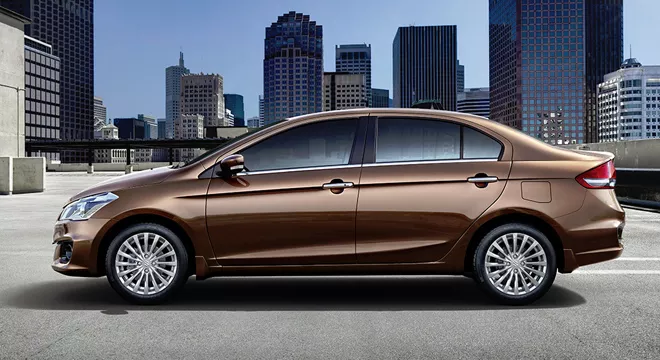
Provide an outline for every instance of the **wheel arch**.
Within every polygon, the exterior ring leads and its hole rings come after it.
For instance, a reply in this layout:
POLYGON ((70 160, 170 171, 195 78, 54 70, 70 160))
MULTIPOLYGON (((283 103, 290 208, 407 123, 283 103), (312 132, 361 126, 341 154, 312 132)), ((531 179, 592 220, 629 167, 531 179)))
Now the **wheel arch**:
POLYGON ((149 223, 157 224, 165 227, 172 231, 180 238, 184 245, 188 254, 188 269, 191 274, 195 274, 195 254, 196 256, 195 248, 190 235, 180 223, 170 217, 156 213, 135 213, 122 218, 112 223, 109 227, 103 234, 100 240, 96 254, 96 275, 101 276, 105 275, 105 256, 112 240, 123 230, 130 226, 138 224, 149 223))
POLYGON ((477 247, 482 238, 490 231, 501 225, 513 223, 519 223, 531 226, 542 232, 550 241, 555 252, 557 264, 557 269, 563 269, 565 261, 564 256, 564 249, 560 235, 550 219, 546 219, 543 215, 528 211, 513 210, 496 215, 486 220, 478 226, 470 238, 463 261, 464 271, 467 275, 472 273, 472 267, 473 257, 477 247))

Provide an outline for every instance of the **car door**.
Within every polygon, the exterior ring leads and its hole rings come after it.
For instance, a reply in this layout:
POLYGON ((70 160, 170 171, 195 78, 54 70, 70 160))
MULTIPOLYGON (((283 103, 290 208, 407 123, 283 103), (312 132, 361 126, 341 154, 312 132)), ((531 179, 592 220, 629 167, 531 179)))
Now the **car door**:
POLYGON ((280 132, 256 143, 234 152, 243 155, 245 160, 245 171, 230 179, 215 177, 210 182, 207 199, 207 226, 217 260, 220 265, 291 265, 355 263, 355 219, 361 163, 367 119, 343 118, 300 125, 280 132))
POLYGON ((505 139, 498 139, 472 127, 464 126, 460 122, 446 121, 430 118, 399 117, 382 117, 371 120, 369 127, 357 209, 356 234, 356 250, 358 263, 406 263, 433 262, 442 259, 472 222, 490 206, 502 194, 511 166, 510 151, 503 160, 505 139))

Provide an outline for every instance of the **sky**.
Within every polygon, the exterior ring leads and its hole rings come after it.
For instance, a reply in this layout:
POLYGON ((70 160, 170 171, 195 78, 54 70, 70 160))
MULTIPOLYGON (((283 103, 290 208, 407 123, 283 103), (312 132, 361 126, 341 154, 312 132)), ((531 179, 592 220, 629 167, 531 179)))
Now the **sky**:
MULTIPOLYGON (((110 118, 135 116, 139 113, 165 117, 165 67, 178 64, 179 50, 184 52, 185 64, 192 72, 216 73, 224 76, 224 93, 237 93, 244 96, 246 118, 258 115, 258 97, 262 92, 264 41, 265 29, 281 15, 290 11, 303 12, 323 27, 324 71, 334 71, 334 45, 356 43, 372 44, 372 87, 389 89, 392 97, 392 43, 398 27, 413 25, 457 25, 458 58, 465 67, 465 87, 488 87, 488 0, 204 0, 96 0, 94 9, 95 95, 103 98, 110 118)), ((624 58, 628 58, 631 44, 632 55, 645 65, 660 65, 660 48, 657 37, 660 33, 657 16, 660 12, 660 0, 624 0, 624 58)))

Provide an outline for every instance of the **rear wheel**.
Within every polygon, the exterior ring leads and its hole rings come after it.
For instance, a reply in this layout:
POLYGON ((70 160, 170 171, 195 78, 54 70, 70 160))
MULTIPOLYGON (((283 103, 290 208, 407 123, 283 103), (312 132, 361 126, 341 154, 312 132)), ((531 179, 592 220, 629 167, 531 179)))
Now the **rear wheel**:
POLYGON ((516 305, 530 304, 545 294, 549 289, 554 281, 556 273, 556 256, 553 246, 545 235, 535 228, 525 224, 506 224, 491 230, 480 242, 475 252, 473 262, 475 279, 483 290, 498 301, 505 304, 516 305))
POLYGON ((155 304, 165 302, 186 283, 188 271, 188 257, 184 244, 170 229, 158 224, 136 224, 123 231, 114 238, 109 246, 105 261, 107 277, 112 287, 125 299, 131 302, 141 304, 155 304))

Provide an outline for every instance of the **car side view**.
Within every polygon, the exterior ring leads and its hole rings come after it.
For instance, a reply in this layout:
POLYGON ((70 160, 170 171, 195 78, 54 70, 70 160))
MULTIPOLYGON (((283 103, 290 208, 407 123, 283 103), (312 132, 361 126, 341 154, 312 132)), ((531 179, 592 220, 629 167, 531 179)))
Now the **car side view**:
POLYGON ((444 111, 413 109, 355 109, 306 115, 279 122, 238 138, 181 165, 129 174, 96 185, 75 195, 64 208, 55 226, 53 242, 56 246, 52 269, 70 276, 107 276, 112 287, 128 301, 141 304, 162 303, 177 292, 192 274, 199 280, 213 276, 258 275, 307 275, 428 274, 468 276, 497 301, 507 304, 530 304, 549 290, 557 272, 569 273, 581 266, 616 258, 622 253, 621 239, 625 218, 613 190, 616 177, 612 154, 561 149, 542 142, 509 127, 477 116, 444 111))

